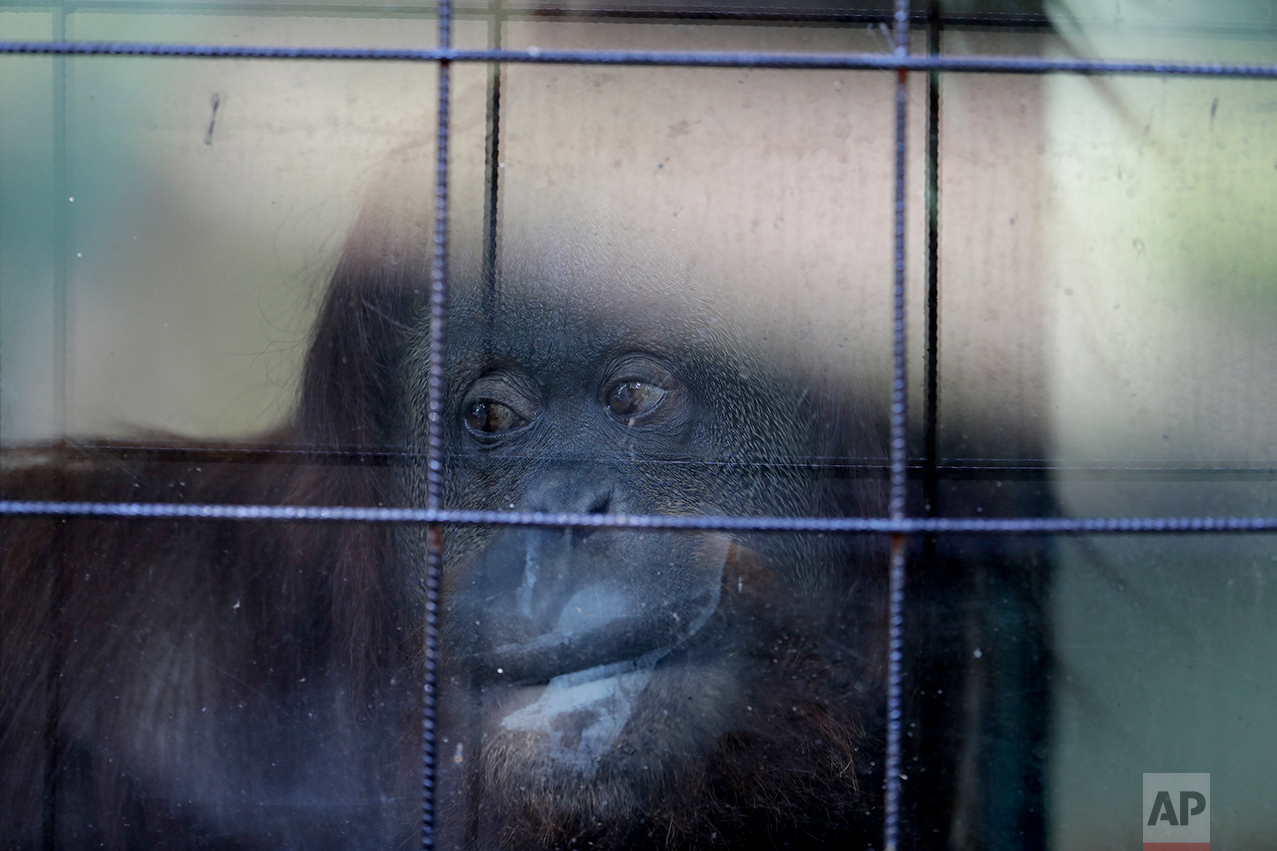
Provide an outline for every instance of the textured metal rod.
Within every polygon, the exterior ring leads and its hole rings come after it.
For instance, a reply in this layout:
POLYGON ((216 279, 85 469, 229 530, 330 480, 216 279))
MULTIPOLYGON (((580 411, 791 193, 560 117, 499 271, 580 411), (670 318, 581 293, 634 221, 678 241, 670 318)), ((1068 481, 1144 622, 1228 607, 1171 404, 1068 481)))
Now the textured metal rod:
POLYGON ((1244 64, 1071 59, 1011 56, 896 55, 879 53, 801 53, 566 50, 450 49, 357 48, 46 41, 0 41, 0 54, 110 55, 123 56, 334 60, 363 61, 494 62, 550 64, 856 70, 933 70, 972 73, 1067 73, 1089 75, 1133 75, 1277 78, 1277 64, 1244 64))
POLYGON ((201 519, 259 521, 358 522, 464 525, 502 525, 598 528, 870 534, 990 534, 1001 535, 1052 534, 1071 535, 1173 533, 1250 533, 1277 532, 1277 516, 1180 516, 1060 518, 870 518, 609 515, 525 512, 470 511, 397 508, 145 503, 33 501, 0 501, 0 516, 96 517, 129 520, 166 519, 201 519))
MULTIPOLYGON (((906 177, 907 141, 908 72, 901 67, 897 72, 895 109, 894 184, 893 210, 892 361, 893 366, 890 417, 890 483, 889 516, 898 520, 905 516, 905 496, 907 464, 907 361, 905 272, 906 268, 906 177)), ((896 0, 895 53, 897 59, 908 54, 908 7, 907 0, 896 0)))
MULTIPOLYGON (((436 132, 436 170, 433 243, 429 310, 430 314, 430 356, 427 405, 427 511, 439 512, 442 508, 443 462, 443 413, 448 244, 448 154, 450 130, 450 62, 443 60, 438 63, 438 86, 436 132)), ((423 666, 421 846, 424 851, 433 851, 435 846, 436 786, 436 739, 438 670, 438 626, 443 530, 439 524, 431 524, 427 531, 424 621, 423 626, 423 666)), ((446 51, 451 48, 451 0, 438 0, 438 36, 440 49, 446 51)))
MULTIPOLYGON (((906 267, 906 193, 908 70, 897 67, 895 121, 893 285, 893 374, 891 400, 890 471, 889 513, 892 520, 901 522, 906 515, 907 433, 907 360, 905 271, 906 267)), ((902 761, 903 707, 902 695, 905 564, 906 539, 903 534, 892 535, 890 546, 888 605, 888 639, 886 717, 887 723, 884 768, 884 851, 896 851, 899 839, 902 761)), ((895 38, 894 59, 904 59, 909 53, 910 0, 896 0, 894 28, 895 38)))

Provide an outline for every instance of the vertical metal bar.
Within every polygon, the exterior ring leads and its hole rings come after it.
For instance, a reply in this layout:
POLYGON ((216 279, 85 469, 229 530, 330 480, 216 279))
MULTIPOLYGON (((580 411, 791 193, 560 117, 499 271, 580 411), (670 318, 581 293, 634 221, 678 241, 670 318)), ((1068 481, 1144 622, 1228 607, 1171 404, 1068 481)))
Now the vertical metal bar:
MULTIPOLYGON (((924 418, 922 473, 924 516, 934 516, 938 492, 938 478, 939 364, 940 360, 938 236, 939 220, 938 197, 939 187, 940 71, 933 69, 928 72, 927 81, 926 211, 927 277, 925 305, 924 418)), ((928 11, 928 56, 939 55, 942 23, 940 0, 930 0, 928 11)))
MULTIPOLYGON (((444 58, 438 65, 438 95, 435 202, 430 297, 430 357, 427 410, 427 507, 436 511, 442 507, 443 456, 442 423, 444 376, 445 315, 447 299, 448 223, 448 153, 450 113, 450 61, 444 58)), ((421 840, 423 851, 433 851, 435 835, 435 798, 438 661, 438 612, 442 558, 442 528, 434 523, 428 530, 424 640, 424 669, 422 732, 422 822, 421 840)), ((438 35, 440 48, 447 50, 451 45, 451 0, 438 0, 438 35)))
MULTIPOLYGON (((902 68, 897 70, 896 109, 893 359, 893 374, 891 412, 891 472, 890 511, 893 520, 905 517, 907 411, 906 333, 905 322, 905 188, 908 73, 902 68)), ((898 845, 901 795, 903 616, 905 573, 905 537, 895 534, 891 539, 889 579, 889 616, 887 690, 887 737, 884 774, 884 851, 896 851, 898 845)), ((910 0, 895 0, 895 56, 904 58, 908 53, 910 0)))
MULTIPOLYGON (((497 262, 501 180, 500 143, 500 126, 502 67, 500 63, 491 63, 489 68, 486 147, 485 227, 483 257, 483 273, 486 284, 486 311, 489 318, 493 315, 499 293, 496 268, 497 262)), ((499 49, 502 44, 504 17, 501 0, 489 0, 489 48, 499 49)))
MULTIPOLYGON (((906 128, 908 89, 908 75, 906 69, 897 69, 896 112, 895 188, 893 327, 893 377, 891 407, 891 474, 890 511, 892 519, 903 519, 905 512, 907 409, 905 303, 905 206, 906 128)), ((895 24, 896 38, 895 55, 901 57, 908 55, 909 21, 908 0, 896 0, 895 24)))

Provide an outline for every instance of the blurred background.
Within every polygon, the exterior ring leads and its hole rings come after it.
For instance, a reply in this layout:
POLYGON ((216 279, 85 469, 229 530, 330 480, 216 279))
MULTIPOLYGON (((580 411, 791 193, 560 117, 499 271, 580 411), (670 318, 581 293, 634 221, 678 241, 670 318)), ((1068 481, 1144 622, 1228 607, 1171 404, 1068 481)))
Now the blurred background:
MULTIPOLYGON (((938 461, 953 468, 1045 468, 1060 511, 1073 516, 1277 515, 1277 81, 1206 77, 938 74, 939 114, 930 115, 926 73, 910 74, 908 283, 912 417, 919 421, 924 399, 928 124, 937 128, 938 461)), ((1 55, 0 60, 0 442, 11 445, 68 437, 127 437, 158 432, 202 438, 252 438, 288 416, 312 317, 349 227, 369 198, 430 208, 437 71, 425 63, 1 55)), ((479 250, 485 215, 492 95, 500 92, 496 182, 500 226, 555 237, 585 227, 617 244, 617 263, 636 245, 668 256, 680 275, 774 347, 775 355, 855 378, 872 406, 889 402, 894 72, 456 65, 453 92, 453 249, 462 264, 479 250)), ((1049 608, 1055 657, 1047 766, 1049 846, 1060 849, 1130 848, 1140 841, 1142 772, 1211 772, 1212 840, 1222 847, 1277 848, 1277 811, 1268 786, 1277 755, 1277 536, 1076 537, 1057 541, 1049 608)), ((941 53, 1277 64, 1277 6, 1267 0, 967 0, 928 7, 941 53)), ((457 46, 888 52, 885 4, 792 0, 751 7, 709 3, 676 7, 687 19, 661 17, 672 7, 631 2, 458 6, 457 46)), ((428 48, 436 39, 433 5, 139 0, 5 1, 0 7, 0 39, 428 48)), ((928 52, 928 23, 919 21, 912 49, 928 52)), ((976 501, 954 513, 988 516, 976 501)))

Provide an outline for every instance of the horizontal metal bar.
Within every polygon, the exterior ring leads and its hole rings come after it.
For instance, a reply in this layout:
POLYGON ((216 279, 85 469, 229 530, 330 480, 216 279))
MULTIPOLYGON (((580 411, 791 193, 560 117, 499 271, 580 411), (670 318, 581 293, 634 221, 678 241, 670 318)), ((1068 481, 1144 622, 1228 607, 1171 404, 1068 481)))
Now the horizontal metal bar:
POLYGON ((934 70, 965 73, 1003 73, 1014 74, 1065 73, 1087 75, 1163 75, 1277 79, 1277 64, 1245 64, 1066 59, 1051 59, 1022 56, 993 56, 897 55, 881 53, 831 53, 563 50, 541 50, 535 47, 522 50, 304 47, 101 42, 0 41, 0 54, 49 55, 78 55, 312 60, 492 62, 632 66, 705 67, 828 70, 934 70))
POLYGON ((198 519, 219 520, 356 522, 471 525, 501 525, 593 528, 878 534, 958 533, 965 534, 1056 534, 1277 532, 1277 517, 1110 517, 1088 518, 866 518, 665 516, 439 510, 416 508, 397 508, 145 503, 25 501, 0 501, 0 516, 74 516, 129 519, 198 519))
MULTIPOLYGON (((617 22, 671 21, 692 24, 808 24, 828 26, 888 23, 894 18, 891 10, 873 10, 771 6, 728 7, 712 5, 650 6, 600 5, 592 8, 506 4, 501 13, 506 20, 587 20, 617 22)), ((60 6, 66 14, 125 13, 148 15, 209 15, 354 18, 410 18, 433 21, 437 14, 434 5, 390 4, 373 6, 349 3, 298 2, 248 2, 232 0, 184 0, 178 3, 164 3, 153 0, 66 0, 60 6)), ((939 16, 939 24, 946 29, 1046 30, 1069 27, 1114 33, 1167 34, 1205 36, 1265 34, 1277 30, 1277 21, 1212 19, 1182 20, 1167 16, 1124 17, 1120 19, 1054 14, 980 13, 946 13, 939 16)), ((488 19, 493 11, 486 5, 453 8, 452 18, 488 19)), ((4 5, 9 11, 49 11, 48 0, 13 0, 4 5)), ((911 25, 921 25, 930 22, 925 11, 911 14, 911 25)))

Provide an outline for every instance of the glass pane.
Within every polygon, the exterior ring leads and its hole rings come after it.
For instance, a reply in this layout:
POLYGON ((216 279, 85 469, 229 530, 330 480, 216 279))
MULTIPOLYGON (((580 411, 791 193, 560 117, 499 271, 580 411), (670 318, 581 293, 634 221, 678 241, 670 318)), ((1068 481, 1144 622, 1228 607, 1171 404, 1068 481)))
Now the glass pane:
MULTIPOLYGON (((1053 846, 1064 849, 1129 847, 1139 842, 1153 810, 1139 811, 1142 773, 1209 773, 1210 779, 1209 836, 1211 843, 1245 843, 1267 827, 1271 815, 1260 787, 1275 755, 1271 737, 1266 732, 1273 698, 1269 675, 1277 648, 1269 583, 1277 570, 1277 557, 1272 536, 1188 536, 1169 538, 1080 538, 1059 542, 1055 618, 1057 656, 1052 771, 1053 846)), ((1255 501, 1256 513, 1273 514, 1270 479, 1267 497, 1255 501)), ((1204 508, 1217 487, 1202 486, 1204 508)), ((1174 793, 1177 822, 1181 810, 1179 794, 1174 793)))
MULTIPOLYGON (((238 519, 9 516, 0 521, 0 831, 17 847, 399 848, 417 842, 421 810, 429 543, 442 548, 434 795, 438 848, 881 848, 887 737, 887 534, 754 529, 730 519, 882 518, 887 506, 896 137, 895 73, 454 62, 451 67, 449 258, 438 474, 447 523, 280 519, 278 505, 419 509, 430 504, 430 313, 438 70, 433 63, 0 56, 0 498, 83 502, 128 515, 154 504, 249 506, 238 519), (672 518, 704 529, 610 528, 616 516, 672 518)), ((1274 83, 1268 79, 949 73, 907 76, 906 265, 910 514, 944 518, 1274 515, 1274 292, 1274 83)), ((1265 783, 1273 536, 1050 536, 908 535, 901 666, 901 848, 1120 847, 1205 820, 1217 843, 1245 844, 1266 831, 1265 783), (1212 774, 1211 787, 1144 787, 1142 774, 1212 774), (1149 788, 1176 796, 1141 812, 1149 788)), ((964 54, 1277 63, 1277 17, 1265 3, 1050 4, 974 0, 916 9, 912 50, 964 54)), ((850 9, 805 1, 767 6, 460 6, 453 40, 467 47, 745 51, 889 51, 883 2, 850 9)), ((0 11, 0 39, 422 47, 435 42, 435 7, 156 2, 0 11)))

